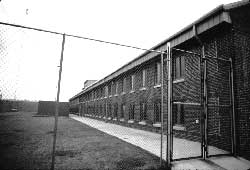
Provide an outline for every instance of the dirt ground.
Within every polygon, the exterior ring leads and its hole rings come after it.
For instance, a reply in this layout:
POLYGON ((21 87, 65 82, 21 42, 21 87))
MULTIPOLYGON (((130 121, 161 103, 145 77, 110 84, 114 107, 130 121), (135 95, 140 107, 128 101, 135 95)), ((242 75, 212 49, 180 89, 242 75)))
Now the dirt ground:
MULTIPOLYGON (((159 169, 159 158, 142 149, 90 127, 79 122, 66 117, 59 117, 58 132, 57 145, 56 150, 55 169, 66 169, 97 170, 105 169, 114 170, 123 170, 143 169, 141 170, 159 169)), ((50 169, 51 161, 52 143, 54 119, 53 117, 35 117, 35 113, 19 112, 13 112, 9 113, 0 113, 0 170, 9 169, 27 170, 30 169, 50 169)))

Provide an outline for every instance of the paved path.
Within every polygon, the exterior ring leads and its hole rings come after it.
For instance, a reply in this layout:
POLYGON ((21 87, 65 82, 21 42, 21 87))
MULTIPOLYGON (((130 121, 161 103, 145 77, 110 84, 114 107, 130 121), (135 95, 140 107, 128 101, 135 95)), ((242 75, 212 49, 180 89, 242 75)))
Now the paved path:
MULTIPOLYGON (((160 134, 150 132, 131 128, 126 127, 89 118, 76 116, 77 115, 70 115, 71 118, 93 127, 110 135, 115 136, 122 140, 132 144, 140 147, 150 152, 155 155, 160 156, 160 134)), ((206 161, 199 159, 195 159, 183 161, 177 161, 173 162, 173 169, 198 169, 215 170, 219 169, 238 170, 246 170, 250 168, 250 161, 241 158, 237 158, 228 156, 224 156, 222 157, 210 158, 206 161)), ((190 156, 200 156, 200 142, 194 142, 183 139, 174 138, 174 145, 173 143, 174 152, 173 154, 174 158, 184 158, 190 156)), ((163 151, 163 158, 166 159, 166 136, 164 136, 163 151)), ((212 147, 213 152, 224 153, 225 151, 219 149, 214 147, 212 147)))

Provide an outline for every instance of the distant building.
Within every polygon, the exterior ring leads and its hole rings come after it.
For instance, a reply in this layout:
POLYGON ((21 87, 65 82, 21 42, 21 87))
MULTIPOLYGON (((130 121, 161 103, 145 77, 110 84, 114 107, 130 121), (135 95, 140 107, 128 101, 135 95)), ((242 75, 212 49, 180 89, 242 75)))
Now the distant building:
MULTIPOLYGON (((171 68, 164 53, 163 68, 161 65, 161 55, 156 52, 151 52, 147 51, 130 62, 104 78, 87 87, 70 99, 70 107, 77 107, 80 115, 130 127, 157 132, 159 132, 163 126, 165 135, 168 127, 168 119, 170 116, 171 136, 175 139, 199 142, 200 146, 197 153, 190 152, 188 156, 184 154, 179 156, 180 159, 184 159, 198 157, 205 157, 223 155, 233 155, 242 156, 250 160, 250 64, 250 2, 246 0, 226 5, 221 5, 175 34, 152 48, 152 50, 160 50, 166 52, 170 44, 171 50, 171 68), (168 69, 171 69, 171 78, 168 79, 168 69), (163 91, 163 104, 161 100, 162 89, 163 91), (163 72, 163 84, 160 80, 163 72), (172 108, 172 112, 168 112, 168 107, 172 108), (168 89, 173 94, 168 96, 168 89), (163 123, 161 113, 163 107, 163 123), (172 88, 169 88, 168 84, 172 84, 172 88)), ((155 23, 155 32, 160 25, 155 23)), ((175 152, 173 151, 172 159, 175 160, 175 152)), ((187 141, 187 149, 189 148, 187 141)))
POLYGON ((98 81, 96 80, 87 80, 84 82, 84 86, 83 89, 86 89, 87 88, 96 82, 98 81))
MULTIPOLYGON (((38 104, 38 110, 37 115, 44 115, 53 116, 55 115, 55 111, 56 103, 55 101, 39 101, 38 104)), ((69 114, 69 103, 67 102, 59 102, 58 112, 58 116, 68 116, 69 114)))

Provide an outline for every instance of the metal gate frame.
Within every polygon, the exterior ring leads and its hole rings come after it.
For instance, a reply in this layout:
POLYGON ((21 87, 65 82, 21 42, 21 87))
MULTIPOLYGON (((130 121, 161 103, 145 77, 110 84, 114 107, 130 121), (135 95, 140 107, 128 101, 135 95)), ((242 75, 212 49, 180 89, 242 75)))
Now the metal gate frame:
MULTIPOLYGON (((200 76, 200 92, 201 90, 200 97, 200 104, 199 103, 191 104, 192 105, 200 105, 200 107, 201 113, 203 113, 202 110, 203 106, 202 93, 202 56, 201 54, 190 51, 185 50, 176 48, 171 48, 169 42, 168 47, 169 50, 168 55, 168 95, 168 138, 167 144, 168 142, 168 152, 167 152, 170 158, 169 159, 170 162, 174 161, 191 159, 200 158, 204 157, 203 156, 203 150, 204 142, 203 144, 204 138, 203 140, 204 134, 204 130, 202 125, 200 126, 201 138, 201 154, 198 156, 189 157, 183 158, 173 159, 173 115, 172 110, 173 104, 177 103, 173 101, 173 75, 172 71, 173 65, 173 58, 172 52, 173 50, 194 55, 194 56, 199 58, 199 62, 200 76)), ((200 120, 202 121, 202 114, 199 116, 201 116, 200 120)))
POLYGON ((220 58, 216 58, 212 56, 206 55, 205 54, 204 46, 202 46, 202 54, 196 53, 191 51, 187 51, 182 49, 174 48, 171 47, 170 43, 167 43, 167 53, 168 87, 168 114, 167 119, 168 117, 167 128, 167 149, 166 156, 167 164, 170 165, 172 161, 182 160, 187 159, 202 158, 205 160, 206 158, 225 155, 231 155, 236 156, 236 142, 235 119, 235 114, 234 93, 234 88, 233 84, 234 80, 233 75, 233 67, 231 58, 228 60, 220 58), (199 59, 200 68, 201 92, 200 96, 201 100, 200 99, 201 113, 201 123, 200 127, 201 131, 201 156, 195 157, 190 157, 177 159, 173 159, 173 124, 172 120, 173 116, 172 109, 174 103, 173 100, 173 76, 172 69, 173 61, 172 50, 180 51, 186 53, 192 54, 196 56, 199 56, 200 60, 199 59), (208 106, 207 83, 207 58, 209 58, 226 61, 226 62, 230 62, 230 93, 231 101, 230 105, 231 109, 231 134, 232 150, 231 154, 224 154, 208 155, 208 139, 207 141, 208 133, 208 129, 207 125, 208 121, 207 117, 208 115, 208 106))

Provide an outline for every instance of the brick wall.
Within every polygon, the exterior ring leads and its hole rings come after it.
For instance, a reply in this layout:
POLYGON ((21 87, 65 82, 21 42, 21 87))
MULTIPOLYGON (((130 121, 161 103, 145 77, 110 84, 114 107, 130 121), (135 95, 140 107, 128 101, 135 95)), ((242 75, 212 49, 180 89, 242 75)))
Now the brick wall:
POLYGON ((246 32, 235 29, 234 32, 234 37, 235 57, 234 64, 235 94, 236 116, 237 122, 236 126, 238 149, 238 154, 242 156, 246 156, 249 160, 250 158, 250 47, 250 34, 246 32))

